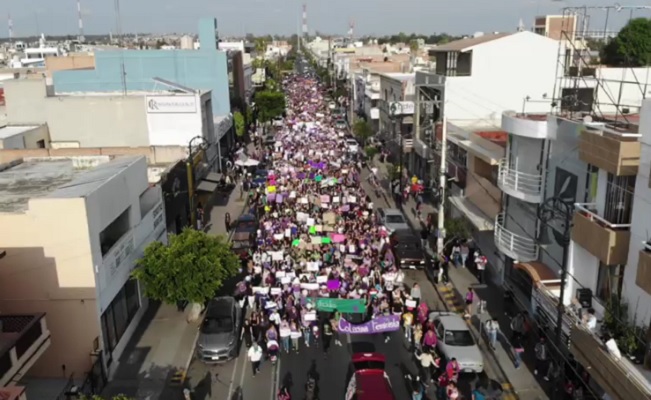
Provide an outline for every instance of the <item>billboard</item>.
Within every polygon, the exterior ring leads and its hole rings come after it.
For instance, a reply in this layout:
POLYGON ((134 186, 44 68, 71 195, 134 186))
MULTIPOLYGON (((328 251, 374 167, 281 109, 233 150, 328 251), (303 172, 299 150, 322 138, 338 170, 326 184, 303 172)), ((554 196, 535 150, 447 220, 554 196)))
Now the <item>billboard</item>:
POLYGON ((197 113, 197 99, 195 95, 162 95, 158 96, 145 96, 147 114, 189 113, 197 113))

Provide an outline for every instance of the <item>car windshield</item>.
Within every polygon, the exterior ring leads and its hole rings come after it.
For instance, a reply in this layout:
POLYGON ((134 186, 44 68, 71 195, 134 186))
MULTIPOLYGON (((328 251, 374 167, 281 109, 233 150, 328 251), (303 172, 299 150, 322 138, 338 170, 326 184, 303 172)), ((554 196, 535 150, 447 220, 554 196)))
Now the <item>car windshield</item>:
POLYGON ((231 332, 233 329, 233 323, 232 318, 228 317, 223 317, 221 318, 205 318, 202 324, 201 332, 205 334, 213 334, 231 332))
POLYGON ((370 360, 366 361, 359 361, 354 363, 354 367, 356 371, 363 370, 384 370, 385 365, 383 362, 374 360, 370 360))
POLYGON ((388 215, 386 218, 387 223, 405 223, 405 219, 400 215, 388 215))
POLYGON ((246 249, 250 247, 251 247, 251 245, 249 241, 233 241, 232 244, 232 248, 235 249, 246 249))
POLYGON ((459 347, 467 347, 475 345, 474 341, 469 331, 465 330, 458 331, 447 330, 445 333, 445 344, 447 345, 459 347))
POLYGON ((420 244, 416 242, 405 242, 401 243, 399 242, 396 246, 396 247, 404 249, 418 249, 420 248, 420 244))
POLYGON ((249 220, 243 220, 245 221, 239 220, 241 221, 237 221, 237 228, 257 228, 256 223, 255 221, 249 220))

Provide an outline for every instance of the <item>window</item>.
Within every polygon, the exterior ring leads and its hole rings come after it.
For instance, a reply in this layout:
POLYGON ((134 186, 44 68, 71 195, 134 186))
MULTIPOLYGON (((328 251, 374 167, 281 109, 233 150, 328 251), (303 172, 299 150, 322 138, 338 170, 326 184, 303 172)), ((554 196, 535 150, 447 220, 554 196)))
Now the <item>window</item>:
POLYGON ((613 296, 620 298, 622 289, 624 272, 624 265, 606 265, 600 262, 598 273, 596 291, 596 297, 602 301, 605 302, 609 301, 613 296))
POLYGON ((111 354, 124 334, 129 324, 133 319, 140 307, 138 284, 136 280, 129 280, 124 285, 102 315, 101 320, 104 349, 106 356, 110 359, 111 354))
POLYGON ((36 142, 37 148, 45 148, 45 140, 39 140, 36 142))
POLYGON ((389 223, 405 223, 405 219, 402 216, 398 215, 388 215, 386 218, 386 222, 389 223))
POLYGON ((447 330, 445 333, 445 344, 452 346, 465 347, 472 346, 475 344, 473 339, 469 331, 465 330, 458 331, 447 330))
POLYGON ((604 210, 604 218, 608 221, 614 224, 627 224, 631 223, 634 187, 635 185, 635 176, 618 176, 608 173, 606 189, 606 202, 604 210))

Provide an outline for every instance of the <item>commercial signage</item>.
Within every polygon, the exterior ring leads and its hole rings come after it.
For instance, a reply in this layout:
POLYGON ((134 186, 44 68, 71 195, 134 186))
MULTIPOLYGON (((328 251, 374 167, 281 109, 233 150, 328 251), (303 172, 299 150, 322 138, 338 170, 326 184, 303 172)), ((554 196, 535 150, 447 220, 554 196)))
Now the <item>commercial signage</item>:
POLYGON ((197 113, 197 100, 194 95, 186 96, 182 96, 145 96, 147 113, 150 114, 186 113, 197 113))
POLYGON ((396 115, 413 115, 414 113, 414 102, 410 101, 401 101, 397 102, 390 102, 389 105, 389 110, 390 114, 394 104, 396 109, 395 111, 396 115))
POLYGON ((334 312, 335 310, 341 313, 366 313, 366 308, 364 300, 358 299, 348 299, 326 298, 310 298, 309 301, 313 304, 317 311, 328 312, 334 312))
POLYGON ((363 324, 353 324, 347 321, 343 318, 340 318, 338 328, 338 332, 342 333, 357 334, 371 334, 397 331, 400 327, 400 315, 391 315, 385 316, 381 315, 363 324))

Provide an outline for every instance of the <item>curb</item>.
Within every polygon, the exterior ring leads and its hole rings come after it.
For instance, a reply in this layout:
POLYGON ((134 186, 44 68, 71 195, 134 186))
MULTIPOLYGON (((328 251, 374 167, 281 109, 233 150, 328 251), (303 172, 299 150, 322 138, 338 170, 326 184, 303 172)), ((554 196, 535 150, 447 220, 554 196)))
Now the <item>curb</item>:
MULTIPOLYGON (((513 387, 495 354, 492 350, 486 350, 493 359, 498 370, 503 378, 504 382, 499 382, 503 391, 501 397, 504 400, 520 400, 518 394, 514 391, 513 387)), ((434 288, 439 298, 443 304, 446 312, 454 312, 458 314, 462 314, 464 310, 462 305, 460 311, 456 302, 449 300, 449 294, 453 294, 453 298, 457 297, 450 288, 446 284, 445 290, 441 290, 438 284, 434 284, 430 282, 434 288), (445 296, 442 291, 447 292, 445 296)), ((464 318, 469 327, 469 330, 476 341, 478 348, 482 338, 480 333, 475 328, 470 320, 464 318)), ((456 288, 451 282, 449 285, 456 289, 456 288)))

